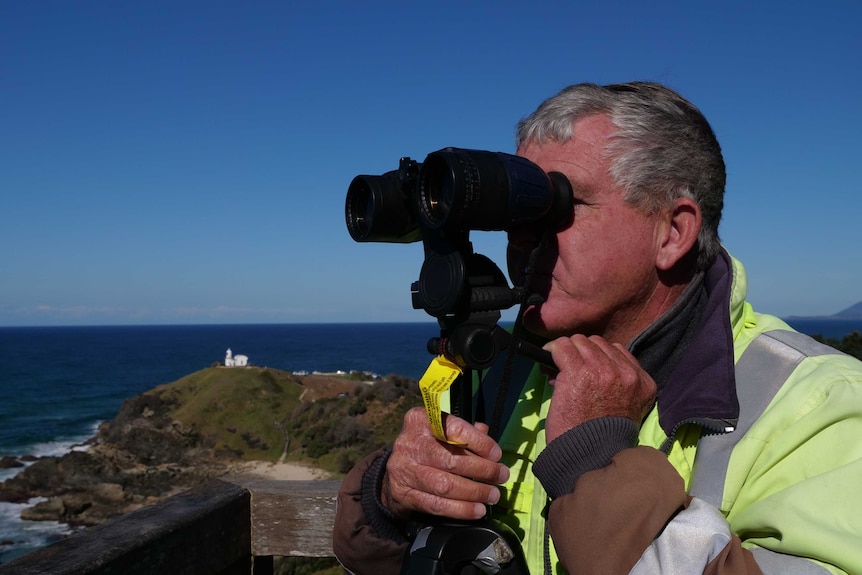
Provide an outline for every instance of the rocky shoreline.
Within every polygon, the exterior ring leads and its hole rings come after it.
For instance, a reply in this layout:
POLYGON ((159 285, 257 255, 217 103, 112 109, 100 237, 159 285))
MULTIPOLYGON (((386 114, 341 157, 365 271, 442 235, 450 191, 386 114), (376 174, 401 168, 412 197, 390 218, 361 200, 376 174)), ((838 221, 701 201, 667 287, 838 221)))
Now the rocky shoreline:
POLYGON ((115 516, 127 513, 215 477, 240 471, 245 467, 240 462, 208 448, 196 432, 166 417, 171 406, 152 394, 142 394, 125 402, 114 420, 102 424, 94 437, 60 457, 4 457, 0 462, 5 469, 22 468, 15 476, 0 483, 0 502, 25 503, 39 497, 39 502, 23 510, 21 519, 37 521, 56 521, 73 526, 94 526, 115 516))

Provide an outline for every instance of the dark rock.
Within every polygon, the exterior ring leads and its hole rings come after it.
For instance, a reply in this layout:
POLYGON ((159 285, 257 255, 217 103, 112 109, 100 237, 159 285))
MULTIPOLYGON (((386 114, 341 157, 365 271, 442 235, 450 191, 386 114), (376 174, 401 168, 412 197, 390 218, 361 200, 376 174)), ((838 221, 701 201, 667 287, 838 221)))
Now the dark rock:
POLYGON ((172 401, 164 399, 160 394, 145 393, 124 401, 115 418, 100 428, 100 434, 104 434, 106 440, 113 443, 122 444, 129 428, 145 426, 153 427, 166 426, 169 412, 176 404, 172 401))
POLYGON ((18 459, 14 457, 8 456, 3 456, 0 460, 0 469, 6 469, 19 468, 25 465, 18 459))
POLYGON ((97 438, 102 443, 110 444, 126 452, 139 462, 148 465, 159 465, 183 461, 188 451, 199 445, 200 437, 194 430, 184 429, 182 425, 170 420, 168 415, 175 403, 157 394, 142 394, 124 402, 114 420, 101 427, 97 438))
POLYGON ((51 497, 46 501, 42 501, 31 507, 24 509, 21 514, 21 519, 32 521, 60 521, 65 515, 66 509, 61 497, 51 497))
POLYGON ((60 479, 57 464, 57 458, 51 457, 45 457, 38 460, 11 478, 0 484, 0 501, 15 502, 24 502, 32 497, 53 495, 62 483, 60 479))
POLYGON ((140 462, 150 465, 157 465, 182 461, 187 451, 196 444, 194 439, 176 433, 171 429, 166 430, 143 426, 139 427, 130 427, 126 429, 122 439, 117 445, 130 453, 140 462))
POLYGON ((63 485, 70 489, 79 488, 85 488, 103 482, 119 482, 122 473, 97 452, 86 451, 88 452, 74 451, 65 455, 58 461, 57 470, 63 485))
POLYGON ((15 503, 25 503, 34 496, 30 490, 25 485, 15 484, 10 484, 10 479, 5 482, 0 484, 0 502, 15 503))

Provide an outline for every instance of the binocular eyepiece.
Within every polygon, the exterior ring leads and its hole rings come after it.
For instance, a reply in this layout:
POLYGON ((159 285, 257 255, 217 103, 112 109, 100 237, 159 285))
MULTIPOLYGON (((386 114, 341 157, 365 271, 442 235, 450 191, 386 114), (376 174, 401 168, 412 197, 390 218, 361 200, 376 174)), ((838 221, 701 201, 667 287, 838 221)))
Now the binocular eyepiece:
POLYGON ((379 175, 360 175, 355 177, 348 188, 345 213, 348 231, 356 242, 408 243, 422 240, 422 229, 463 232, 471 230, 494 231, 509 231, 524 226, 540 226, 546 229, 562 228, 572 218, 573 202, 571 185, 566 177, 558 172, 547 173, 527 159, 506 153, 454 148, 446 148, 429 154, 421 164, 405 157, 400 160, 399 169, 379 175))

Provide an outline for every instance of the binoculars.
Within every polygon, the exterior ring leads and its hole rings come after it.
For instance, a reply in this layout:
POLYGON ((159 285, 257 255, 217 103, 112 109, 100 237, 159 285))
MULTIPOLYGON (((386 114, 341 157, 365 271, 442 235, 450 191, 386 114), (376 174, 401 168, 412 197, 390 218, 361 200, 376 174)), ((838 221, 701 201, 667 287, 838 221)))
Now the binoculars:
MULTIPOLYGON (((419 279, 411 285, 412 305, 437 318, 442 329, 441 337, 429 341, 428 351, 433 354, 442 353, 464 368, 485 369, 511 339, 505 330, 495 329, 501 311, 523 303, 529 295, 528 286, 510 287, 500 268, 487 257, 473 252, 469 237, 470 230, 494 231, 533 230, 537 236, 566 227, 573 216, 574 199, 570 182, 561 172, 546 172, 526 158, 504 153, 449 147, 429 154, 421 164, 407 157, 401 158, 398 169, 379 175, 358 175, 352 181, 347 192, 345 214, 348 231, 356 242, 423 243, 425 255, 419 279)), ((525 345, 520 352, 552 366, 548 353, 525 345)))
POLYGON ((454 148, 449 147, 429 154, 421 164, 406 157, 400 160, 399 169, 379 175, 360 175, 355 177, 348 188, 345 211, 348 231, 356 242, 410 243, 422 240, 428 231, 437 230, 449 235, 462 234, 470 230, 509 231, 524 226, 538 226, 555 229, 565 224, 572 216, 572 191, 568 179, 559 172, 546 173, 527 159, 506 153, 454 148))

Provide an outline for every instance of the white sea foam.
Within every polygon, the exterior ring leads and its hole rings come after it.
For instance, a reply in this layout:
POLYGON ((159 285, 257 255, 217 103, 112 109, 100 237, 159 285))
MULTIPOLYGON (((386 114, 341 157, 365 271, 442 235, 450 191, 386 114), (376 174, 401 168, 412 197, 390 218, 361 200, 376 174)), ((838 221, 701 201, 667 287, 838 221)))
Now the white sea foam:
MULTIPOLYGON (((0 470, 0 483, 1 483, 13 477, 19 473, 24 467, 19 467, 15 468, 4 469, 0 470)), ((0 516, 0 526, 2 526, 2 516, 0 516)))
MULTIPOLYGON (((23 521, 20 516, 23 510, 36 504, 45 498, 34 498, 25 503, 18 504, 8 503, 0 503, 0 564, 5 563, 26 552, 43 547, 72 532, 68 525, 53 521, 23 521)), ((73 451, 86 451, 90 447, 83 443, 95 435, 101 422, 93 423, 89 433, 85 435, 61 437, 54 440, 37 444, 25 449, 25 454, 37 457, 58 457, 73 451)), ((0 482, 12 478, 32 463, 24 461, 24 467, 0 470, 0 482)))
MULTIPOLYGON (((87 451, 90 447, 84 443, 92 437, 98 429, 100 422, 93 425, 93 432, 87 435, 71 437, 62 437, 51 441, 38 443, 22 449, 22 454, 18 456, 29 455, 37 458, 46 457, 60 457, 72 451, 87 451)), ((21 461, 24 467, 17 467, 5 469, 0 469, 0 483, 1 483, 15 476, 26 467, 33 463, 29 461, 21 461)), ((2 524, 2 516, 0 516, 0 524, 2 524)))
POLYGON ((31 455, 37 457, 58 457, 66 454, 72 451, 86 451, 90 447, 84 443, 97 434, 101 421, 96 421, 90 425, 89 433, 71 436, 61 436, 49 441, 37 443, 24 449, 24 454, 31 455))
POLYGON ((44 500, 44 498, 34 498, 25 503, 18 504, 8 503, 0 503, 0 563, 5 563, 24 553, 50 544, 71 533, 72 529, 67 525, 54 521, 25 521, 21 519, 20 514, 24 509, 44 500))
POLYGON ((90 436, 71 439, 60 439, 41 443, 34 445, 31 449, 30 454, 36 457, 58 457, 66 454, 72 451, 85 451, 90 448, 83 443, 90 436))

